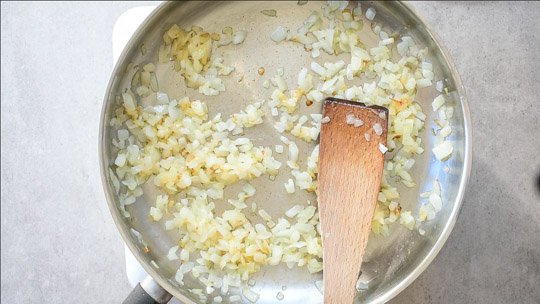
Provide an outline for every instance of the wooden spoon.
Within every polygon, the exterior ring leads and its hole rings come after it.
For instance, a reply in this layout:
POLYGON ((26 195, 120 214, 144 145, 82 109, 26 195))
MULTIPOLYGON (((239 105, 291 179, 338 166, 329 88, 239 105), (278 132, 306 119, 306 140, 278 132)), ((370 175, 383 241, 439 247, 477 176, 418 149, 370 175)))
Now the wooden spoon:
POLYGON ((368 107, 363 104, 332 98, 324 100, 323 113, 323 122, 321 126, 318 167, 318 202, 322 236, 323 256, 324 304, 345 304, 352 303, 355 295, 355 286, 358 279, 363 255, 370 231, 370 226, 378 197, 384 162, 384 150, 386 145, 388 113, 386 108, 376 106, 368 107), (347 122, 356 122, 356 126, 347 122))

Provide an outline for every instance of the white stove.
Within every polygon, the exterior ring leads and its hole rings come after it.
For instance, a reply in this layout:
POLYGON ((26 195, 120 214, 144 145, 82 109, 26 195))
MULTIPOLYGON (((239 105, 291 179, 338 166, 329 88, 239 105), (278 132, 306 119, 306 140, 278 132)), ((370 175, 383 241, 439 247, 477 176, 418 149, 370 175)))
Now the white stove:
MULTIPOLYGON (((139 26, 152 11, 157 6, 143 6, 130 9, 122 14, 114 24, 112 38, 113 64, 115 64, 128 41, 139 26)), ((143 280, 148 275, 130 251, 126 245, 125 247, 125 254, 126 272, 129 283, 133 287, 143 280)), ((182 304, 174 298, 168 303, 173 304, 182 304)))

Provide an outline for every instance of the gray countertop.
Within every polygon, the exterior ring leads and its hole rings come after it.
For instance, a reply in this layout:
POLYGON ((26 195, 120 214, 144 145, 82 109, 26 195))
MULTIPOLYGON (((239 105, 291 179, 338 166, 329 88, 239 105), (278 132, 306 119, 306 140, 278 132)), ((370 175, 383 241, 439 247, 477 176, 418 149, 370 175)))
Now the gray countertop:
MULTIPOLYGON (((98 123, 102 99, 112 66, 111 36, 113 24, 122 12, 141 3, 53 3, 1 2, 1 303, 119 303, 130 289, 125 273, 123 244, 109 214, 101 186, 97 154, 98 123)), ((535 178, 540 172, 540 89, 540 3, 479 2, 418 2, 413 4, 439 36, 453 58, 467 91, 472 115, 474 151, 472 174, 460 216, 452 234, 437 258, 414 283, 394 299, 392 303, 540 303, 540 196, 535 187, 535 178)))

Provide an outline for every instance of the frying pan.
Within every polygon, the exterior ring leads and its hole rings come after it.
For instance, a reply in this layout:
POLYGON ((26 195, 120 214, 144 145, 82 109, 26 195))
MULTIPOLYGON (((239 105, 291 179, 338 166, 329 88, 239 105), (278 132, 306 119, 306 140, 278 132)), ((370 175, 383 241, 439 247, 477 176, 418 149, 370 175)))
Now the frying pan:
MULTIPOLYGON (((268 92, 262 88, 262 82, 269 77, 258 76, 257 69, 264 66, 271 76, 277 68, 284 67, 286 80, 292 83, 301 67, 308 66, 313 59, 300 46, 290 43, 276 44, 270 40, 270 34, 279 25, 295 29, 313 10, 320 9, 322 3, 314 1, 301 6, 295 2, 274 1, 270 2, 164 2, 157 7, 138 29, 126 46, 113 71, 105 96, 101 115, 99 145, 100 166, 103 185, 110 211, 123 240, 150 276, 132 292, 126 301, 130 303, 166 303, 172 295, 182 303, 202 303, 189 289, 205 287, 193 278, 186 278, 184 286, 180 286, 173 278, 179 266, 178 261, 169 261, 166 257, 169 248, 175 245, 178 237, 163 228, 162 224, 149 220, 148 213, 155 200, 156 189, 149 185, 144 186, 144 195, 127 208, 132 217, 124 217, 119 207, 119 198, 114 189, 109 172, 116 155, 111 142, 116 130, 108 124, 114 113, 116 96, 128 89, 134 72, 127 66, 157 61, 157 54, 163 32, 173 24, 186 28, 198 25, 211 32, 219 32, 226 26, 249 32, 243 44, 219 48, 216 54, 224 59, 227 64, 235 67, 233 74, 223 78, 227 89, 218 96, 202 96, 197 91, 186 88, 180 76, 164 65, 158 65, 156 72, 160 89, 176 99, 188 95, 192 100, 199 99, 208 102, 210 115, 220 112, 226 117, 253 102, 267 98, 268 92), (264 8, 277 10, 277 17, 266 16, 260 13, 264 8), (146 50, 144 54, 140 51, 143 44, 146 50)), ((429 60, 433 63, 436 80, 441 78, 448 89, 447 104, 455 108, 451 124, 453 132, 448 138, 454 147, 452 157, 444 163, 435 160, 431 152, 435 138, 429 131, 434 125, 435 113, 431 111, 431 102, 437 93, 434 88, 423 89, 416 97, 427 116, 425 130, 421 137, 426 152, 418 156, 412 175, 418 186, 410 189, 399 188, 402 195, 400 201, 404 209, 417 211, 421 203, 419 194, 431 188, 432 179, 438 179, 442 190, 443 207, 434 220, 423 225, 424 236, 396 224, 390 227, 390 236, 370 235, 360 279, 368 288, 357 293, 355 303, 384 303, 404 289, 426 269, 445 243, 456 221, 461 205, 471 166, 471 125, 467 102, 459 76, 445 50, 419 16, 405 2, 362 2, 363 11, 370 5, 377 11, 374 21, 389 31, 412 36, 418 45, 429 47, 429 60)), ((251 289, 261 295, 258 303, 276 303, 276 293, 281 291, 285 296, 279 303, 321 303, 323 298, 313 282, 322 279, 322 274, 309 274, 305 268, 289 269, 283 265, 264 268, 253 277, 257 284, 251 289)), ((262 177, 252 181, 257 190, 256 202, 274 216, 280 216, 296 202, 308 199, 317 202, 313 194, 297 193, 292 200, 282 189, 287 174, 280 174, 274 182, 262 177)), ((272 127, 271 121, 266 121, 249 135, 255 145, 273 146, 279 142, 279 137, 272 127)), ((368 45, 376 40, 370 41, 370 26, 366 22, 362 31, 368 45)), ((315 144, 298 143, 301 153, 308 154, 315 144)), ((320 112, 320 107, 312 106, 307 112, 320 112)), ((237 193, 233 185, 226 193, 237 193)), ((231 290, 229 294, 242 294, 237 290, 231 290)))

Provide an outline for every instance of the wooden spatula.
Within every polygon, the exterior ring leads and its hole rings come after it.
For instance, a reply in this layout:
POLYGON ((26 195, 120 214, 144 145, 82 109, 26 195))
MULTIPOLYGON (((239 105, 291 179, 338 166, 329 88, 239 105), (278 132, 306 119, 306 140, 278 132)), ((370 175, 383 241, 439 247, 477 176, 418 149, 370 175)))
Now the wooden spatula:
POLYGON ((324 304, 352 304, 355 294, 355 286, 358 279, 363 255, 370 231, 370 226, 376 204, 383 171, 388 119, 388 110, 382 107, 368 107, 362 104, 340 99, 329 98, 324 101, 323 112, 323 122, 321 126, 318 167, 318 201, 322 235, 323 256, 324 304))

